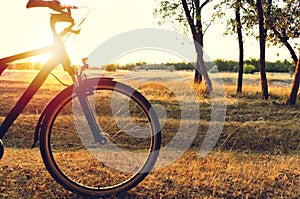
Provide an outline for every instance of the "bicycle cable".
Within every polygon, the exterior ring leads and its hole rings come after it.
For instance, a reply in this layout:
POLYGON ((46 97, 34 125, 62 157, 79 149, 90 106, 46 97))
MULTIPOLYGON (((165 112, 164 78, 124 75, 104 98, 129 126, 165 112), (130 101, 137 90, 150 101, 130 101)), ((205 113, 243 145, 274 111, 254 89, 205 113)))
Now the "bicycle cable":
POLYGON ((71 85, 65 83, 58 78, 57 76, 52 73, 49 74, 52 75, 58 82, 64 86, 68 87, 69 86, 71 85))
MULTIPOLYGON (((87 8, 88 10, 88 11, 85 16, 81 19, 79 23, 77 24, 76 25, 75 29, 78 30, 79 30, 83 23, 86 19, 88 16, 90 12, 90 8, 87 6, 80 6, 82 7, 78 7, 78 9, 82 9, 87 8)), ((75 36, 75 35, 69 32, 65 37, 64 41, 66 42, 71 35, 75 36)))
MULTIPOLYGON (((87 13, 80 21, 76 26, 75 29, 79 30, 78 29, 81 27, 83 23, 86 19, 90 12, 90 8, 87 6, 81 6, 83 7, 78 7, 78 9, 81 9, 88 8, 88 12, 87 13)), ((52 75, 58 82, 64 86, 68 87, 69 86, 71 85, 65 83, 58 78, 57 76, 52 73, 49 74, 52 75)), ((65 37, 64 41, 66 42, 68 39, 68 38, 73 34, 69 32, 65 37)))

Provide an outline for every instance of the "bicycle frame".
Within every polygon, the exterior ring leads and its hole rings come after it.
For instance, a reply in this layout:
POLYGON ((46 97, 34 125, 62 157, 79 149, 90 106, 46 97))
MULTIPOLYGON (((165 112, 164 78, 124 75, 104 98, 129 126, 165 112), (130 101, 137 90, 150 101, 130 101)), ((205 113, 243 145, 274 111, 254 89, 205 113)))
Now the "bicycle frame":
MULTIPOLYGON (((18 117, 31 99, 36 93, 42 85, 47 78, 51 72, 56 66, 60 64, 59 62, 55 63, 55 59, 50 59, 43 67, 36 76, 29 86, 22 95, 16 104, 11 110, 8 114, 3 122, 0 127, 0 139, 2 139, 9 128, 18 117)), ((2 59, 1 58, 0 63, 4 63, 1 61, 12 60, 17 60, 21 58, 28 57, 27 55, 40 55, 42 50, 42 52, 51 50, 50 52, 54 52, 52 49, 55 45, 43 49, 32 51, 18 55, 7 58, 2 59)), ((3 67, 3 64, 0 65, 3 67)))
POLYGON ((64 46, 63 42, 60 37, 61 34, 67 34, 62 32, 60 35, 56 33, 55 28, 55 23, 63 21, 57 17, 60 15, 52 15, 50 19, 50 23, 54 34, 54 44, 50 46, 30 51, 23 53, 0 59, 0 74, 6 69, 8 65, 7 63, 25 58, 43 54, 48 53, 52 53, 52 56, 39 72, 19 99, 16 104, 11 110, 8 114, 5 119, 2 123, 0 127, 0 139, 2 139, 10 127, 13 123, 18 117, 32 98, 43 84, 51 72, 56 67, 61 64, 64 66, 65 70, 69 72, 70 76, 74 79, 75 72, 73 67, 71 65, 70 60, 64 46))
MULTIPOLYGON (((52 53, 52 56, 39 72, 22 95, 15 105, 8 114, 5 119, 2 123, 0 127, 0 139, 2 140, 5 135, 10 127, 13 123, 18 117, 32 98, 43 84, 53 69, 55 69, 59 64, 63 65, 65 71, 67 71, 77 87, 75 91, 79 97, 81 105, 90 126, 92 130, 95 140, 101 143, 105 143, 106 141, 98 126, 95 118, 92 112, 86 96, 81 90, 86 88, 80 87, 80 83, 82 82, 80 75, 77 75, 75 69, 71 64, 69 57, 64 44, 61 38, 62 37, 69 33, 73 33, 78 34, 77 31, 72 30, 73 25, 74 27, 74 22, 70 15, 66 13, 62 13, 60 14, 51 14, 50 23, 51 27, 54 37, 54 44, 50 46, 27 52, 0 59, 0 74, 8 67, 7 63, 29 57, 43 54, 48 53, 52 53), (55 28, 56 22, 69 22, 72 24, 64 30, 58 35, 55 28)), ((35 135, 35 144, 37 140, 35 135)))

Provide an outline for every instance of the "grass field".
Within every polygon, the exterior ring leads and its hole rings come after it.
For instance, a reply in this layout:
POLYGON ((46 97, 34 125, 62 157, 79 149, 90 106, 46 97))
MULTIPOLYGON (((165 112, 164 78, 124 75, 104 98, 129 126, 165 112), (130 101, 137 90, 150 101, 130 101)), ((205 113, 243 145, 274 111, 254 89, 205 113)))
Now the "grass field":
MULTIPOLYGON (((269 74, 270 92, 271 97, 268 102, 262 101, 258 75, 245 75, 244 93, 239 95, 235 94, 235 88, 236 74, 227 73, 221 75, 225 84, 227 109, 223 131, 213 151, 203 158, 199 158, 199 151, 211 118, 211 107, 210 98, 201 87, 196 87, 200 113, 199 126, 196 137, 188 150, 177 160, 166 167, 153 171, 143 182, 133 189, 120 197, 125 198, 298 198, 300 194, 300 144, 300 106, 299 102, 294 106, 289 106, 285 102, 290 90, 291 76, 285 75, 269 74)), ((30 150, 33 140, 33 134, 36 123, 43 108, 55 93, 63 88, 51 76, 46 83, 26 108, 12 127, 4 139, 5 151, 4 157, 0 162, 0 198, 82 198, 65 190, 57 183, 50 176, 44 166, 38 149, 30 150)), ((139 89, 151 102, 163 106, 168 117, 164 126, 162 144, 166 145, 172 138, 177 130, 180 122, 180 111, 178 94, 183 98, 187 97, 179 79, 184 77, 187 81, 191 82, 193 73, 189 72, 172 73, 164 71, 142 71, 127 73, 123 72, 111 73, 106 74, 139 89)), ((5 116, 23 91, 33 75, 33 71, 24 73, 13 71, 5 71, 4 76, 0 76, 0 121, 3 121, 5 116)), ((67 78, 59 72, 58 76, 68 82, 67 78)))

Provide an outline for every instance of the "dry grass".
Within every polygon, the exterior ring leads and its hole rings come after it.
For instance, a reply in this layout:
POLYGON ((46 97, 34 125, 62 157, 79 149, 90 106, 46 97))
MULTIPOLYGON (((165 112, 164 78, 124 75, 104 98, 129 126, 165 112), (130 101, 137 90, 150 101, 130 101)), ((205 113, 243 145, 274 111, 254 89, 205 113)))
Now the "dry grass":
POLYGON ((299 157, 257 155, 241 153, 227 153, 223 152, 219 153, 213 153, 201 160, 196 152, 188 152, 180 159, 168 167, 160 171, 156 172, 146 180, 144 184, 159 195, 165 198, 255 198, 281 198, 295 198, 300 195, 298 187, 300 182, 298 166, 299 164, 299 157), (154 178, 159 181, 161 178, 161 182, 155 182, 154 178), (166 174, 161 176, 161 171, 166 174), (149 184, 146 184, 148 180, 149 184))
MULTIPOLYGON (((178 160, 166 167, 153 172, 138 186, 119 198, 298 198, 300 194, 300 172, 299 168, 300 160, 299 154, 300 130, 299 125, 300 119, 299 102, 292 107, 284 103, 289 91, 289 86, 270 85, 271 100, 267 102, 261 101, 261 96, 258 76, 245 76, 244 94, 235 95, 235 82, 230 80, 235 78, 236 74, 222 74, 225 82, 227 110, 224 129, 214 151, 204 158, 199 157, 198 152, 208 127, 211 113, 210 99, 204 87, 193 87, 197 92, 201 113, 198 133, 190 149, 178 160)), ((43 108, 49 99, 62 88, 52 81, 48 81, 14 124, 4 140, 6 151, 4 157, 0 162, 0 198, 81 198, 65 190, 53 180, 44 167, 38 149, 28 150, 32 143, 34 127, 43 108)), ((169 142, 178 128, 180 111, 178 93, 183 98, 188 97, 182 88, 182 84, 174 79, 174 75, 169 77, 170 73, 166 72, 162 76, 158 73, 152 74, 148 77, 148 72, 130 74, 114 73, 116 78, 137 88, 153 103, 163 105, 168 115, 163 135, 163 146, 169 142)), ((24 90, 29 79, 22 81, 11 80, 6 76, 0 79, 1 104, 0 109, 0 121, 2 121, 19 96, 24 90)), ((278 79, 286 82, 290 76, 272 76, 268 79, 278 79)), ((192 73, 181 73, 188 80, 192 80, 192 73)))
MULTIPOLYGON (((300 157, 295 155, 283 156, 260 154, 252 154, 232 152, 214 152, 204 158, 199 158, 197 151, 191 150, 183 155, 182 157, 167 167, 151 173, 141 184, 119 198, 296 198, 299 196, 300 172, 299 167, 300 161, 300 157)), ((54 181, 45 169, 39 154, 39 150, 15 149, 7 149, 5 157, 1 162, 0 170, 1 186, 0 194, 2 198, 82 198, 65 190, 54 181)), ((118 196, 110 196, 110 198, 118 198, 118 196)))

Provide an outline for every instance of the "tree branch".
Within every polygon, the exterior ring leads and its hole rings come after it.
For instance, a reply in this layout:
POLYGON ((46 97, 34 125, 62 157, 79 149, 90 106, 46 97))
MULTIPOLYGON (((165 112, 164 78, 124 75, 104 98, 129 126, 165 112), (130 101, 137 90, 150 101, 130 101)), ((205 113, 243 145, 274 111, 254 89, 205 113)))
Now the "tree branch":
POLYGON ((191 18, 191 14, 188 7, 187 2, 186 0, 181 0, 182 2, 183 7, 187 18, 188 22, 189 25, 193 35, 196 35, 196 31, 194 22, 192 16, 191 18))
POLYGON ((271 29, 274 33, 279 39, 288 49, 295 64, 297 64, 298 60, 298 58, 294 50, 288 41, 288 37, 285 37, 281 35, 279 31, 278 31, 274 25, 271 25, 270 27, 271 29))
POLYGON ((207 30, 210 26, 212 24, 213 20, 212 19, 206 27, 204 31, 203 29, 203 36, 207 30))
POLYGON ((207 0, 200 6, 199 10, 200 8, 200 11, 209 3, 213 1, 214 0, 207 0))

